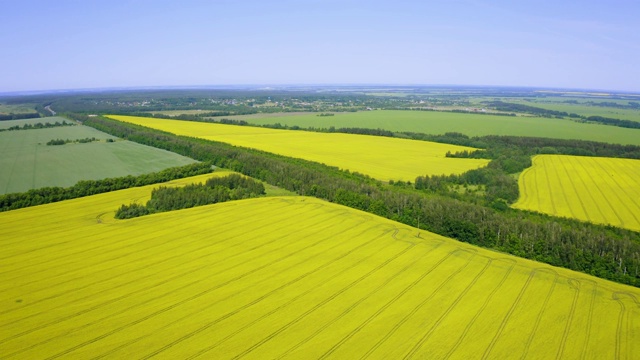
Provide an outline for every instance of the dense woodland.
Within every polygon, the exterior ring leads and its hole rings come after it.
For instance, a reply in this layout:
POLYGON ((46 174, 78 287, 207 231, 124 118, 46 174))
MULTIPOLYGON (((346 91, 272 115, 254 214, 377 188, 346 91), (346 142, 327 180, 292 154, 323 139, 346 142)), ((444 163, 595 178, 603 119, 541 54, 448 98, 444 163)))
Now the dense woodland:
MULTIPOLYGON (((99 117, 85 119, 85 124, 119 137, 171 151, 202 161, 233 170, 302 195, 312 196, 369 212, 416 227, 473 244, 560 266, 631 285, 640 286, 640 233, 608 226, 603 226, 512 209, 494 203, 492 207, 483 202, 464 201, 428 188, 415 189, 413 185, 405 183, 388 185, 363 175, 340 170, 334 167, 206 140, 184 137, 99 117)), ((569 143, 540 139, 534 140, 496 137, 496 141, 509 145, 534 143, 544 147, 556 144, 556 151, 569 143)), ((592 151, 597 154, 615 150, 608 144, 597 145, 582 142, 574 151, 592 151)), ((507 155, 494 166, 501 171, 512 165, 507 155)), ((514 195, 506 193, 494 196, 506 204, 514 195)), ((479 172, 478 177, 501 178, 479 172)), ((465 174, 468 182, 476 181, 471 174, 465 174)), ((523 166, 517 160, 513 169, 523 166)), ((617 148, 635 153, 635 149, 617 148)))
MULTIPOLYGON (((98 141, 100 140, 94 137, 90 138, 86 137, 88 138, 76 139, 72 140, 68 139, 53 139, 47 142, 46 145, 51 146, 56 146, 63 145, 71 143, 88 143, 98 141)), ((114 142, 114 140, 112 139, 107 139, 106 142, 114 142)))
POLYGON ((126 219, 156 213, 182 209, 235 200, 257 197, 265 194, 265 189, 263 184, 251 178, 242 176, 237 174, 231 174, 223 177, 214 177, 209 179, 203 184, 190 184, 183 187, 170 187, 162 186, 152 190, 151 199, 144 205, 136 203, 132 203, 128 205, 123 204, 116 212, 115 217, 119 219, 126 219))
POLYGON ((636 121, 616 119, 617 118, 611 118, 599 116, 590 116, 585 118, 587 121, 607 125, 611 125, 620 127, 631 128, 640 128, 640 122, 636 121))
POLYGON ((0 114, 0 121, 13 120, 26 119, 39 118, 41 117, 40 113, 36 112, 34 113, 24 113, 12 114, 14 113, 6 114, 0 114))

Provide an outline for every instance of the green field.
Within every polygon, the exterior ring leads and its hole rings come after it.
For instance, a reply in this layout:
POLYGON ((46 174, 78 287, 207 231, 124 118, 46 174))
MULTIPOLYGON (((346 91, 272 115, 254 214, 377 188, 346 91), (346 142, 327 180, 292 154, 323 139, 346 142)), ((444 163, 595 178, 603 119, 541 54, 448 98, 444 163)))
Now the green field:
POLYGON ((18 120, 10 120, 0 121, 0 129, 7 129, 13 126, 22 126, 27 124, 34 125, 38 123, 43 123, 41 124, 58 122, 61 123, 65 122, 68 123, 76 123, 70 120, 60 117, 45 117, 43 118, 26 119, 18 120))
POLYGON ((0 103, 0 114, 9 114, 11 113, 16 114, 31 113, 35 113, 35 105, 31 104, 4 104, 0 103))
POLYGON ((83 126, 70 126, 41 129, 0 132, 0 170, 0 194, 25 191, 30 189, 51 186, 70 186, 81 180, 94 180, 103 178, 142 174, 161 170, 170 167, 184 165, 194 162, 194 160, 169 152, 127 141, 116 141, 108 144, 105 140, 115 138, 92 128, 83 126), (81 139, 94 137, 103 141, 80 144, 69 144, 58 146, 46 146, 47 142, 53 139, 81 139))
POLYGON ((640 110, 611 108, 613 107, 596 106, 584 103, 574 104, 559 102, 554 102, 541 99, 540 100, 528 101, 518 101, 508 100, 508 102, 516 103, 545 109, 577 114, 583 116, 599 116, 618 119, 636 121, 640 121, 640 110))
POLYGON ((623 144, 640 145, 640 129, 629 129, 611 126, 579 123, 569 120, 532 117, 517 117, 426 111, 407 111, 380 110, 352 113, 338 113, 334 116, 324 117, 314 115, 290 116, 274 118, 252 119, 247 121, 258 125, 279 123, 283 125, 320 128, 341 127, 379 128, 394 131, 406 131, 433 134, 442 134, 446 132, 458 132, 471 136, 496 135, 505 135, 587 140, 623 144))

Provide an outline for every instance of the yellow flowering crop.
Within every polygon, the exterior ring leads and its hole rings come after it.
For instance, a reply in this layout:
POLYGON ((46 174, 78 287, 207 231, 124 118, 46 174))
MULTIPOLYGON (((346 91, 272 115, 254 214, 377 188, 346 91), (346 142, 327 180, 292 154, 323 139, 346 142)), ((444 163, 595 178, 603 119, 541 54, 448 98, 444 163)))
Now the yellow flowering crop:
POLYGON ((148 186, 0 213, 0 359, 68 358, 73 359, 99 358, 234 359, 326 359, 396 359, 403 358, 458 359, 582 358, 595 359, 633 358, 640 353, 640 290, 566 270, 467 245, 366 213, 307 197, 268 197, 217 204, 123 220, 113 220, 113 212, 122 203, 147 200, 153 186, 148 186))
POLYGON ((607 224, 640 231, 640 160, 609 158, 586 157, 559 155, 539 155, 533 158, 533 166, 522 173, 519 180, 520 198, 513 207, 536 211, 562 217, 568 217, 600 224, 607 224))
POLYGON ((386 137, 337 133, 320 133, 304 131, 280 130, 256 127, 227 125, 185 121, 114 115, 109 117, 116 120, 132 123, 181 135, 196 137, 223 142, 238 146, 253 148, 282 155, 314 161, 365 174, 380 180, 395 180, 414 181, 417 176, 458 174, 484 166, 490 161, 483 159, 449 158, 444 157, 448 151, 453 153, 465 150, 476 150, 472 148, 447 144, 386 137))

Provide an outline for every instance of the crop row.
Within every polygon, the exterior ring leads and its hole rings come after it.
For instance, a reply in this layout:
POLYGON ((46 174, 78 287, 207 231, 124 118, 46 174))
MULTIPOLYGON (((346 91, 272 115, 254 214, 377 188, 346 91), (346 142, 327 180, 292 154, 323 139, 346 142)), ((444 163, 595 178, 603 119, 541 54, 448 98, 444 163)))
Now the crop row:
POLYGON ((640 231, 640 161, 628 159, 600 158, 557 155, 539 155, 534 158, 532 167, 523 172, 520 179, 521 199, 513 206, 523 209, 532 210, 557 216, 568 217, 600 224, 606 224, 640 231))

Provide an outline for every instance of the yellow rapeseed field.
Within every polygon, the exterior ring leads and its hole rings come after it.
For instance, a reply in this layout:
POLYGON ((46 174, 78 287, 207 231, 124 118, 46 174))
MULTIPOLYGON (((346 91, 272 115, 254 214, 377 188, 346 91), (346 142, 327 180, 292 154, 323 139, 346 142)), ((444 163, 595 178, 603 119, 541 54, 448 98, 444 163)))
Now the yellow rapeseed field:
POLYGON ((223 142, 238 146, 253 148, 282 155, 314 161, 361 173, 383 181, 394 180, 414 181, 417 176, 458 174, 487 165, 488 160, 476 159, 445 158, 446 153, 475 149, 467 147, 429 142, 385 137, 336 133, 320 133, 303 131, 281 130, 265 128, 184 121, 114 115, 109 117, 116 120, 132 123, 181 135, 196 137, 223 142))
POLYGON ((569 271, 477 248, 359 211, 307 197, 269 197, 224 203, 124 220, 113 220, 113 212, 120 204, 147 199, 153 185, 0 213, 0 359, 102 359, 160 358, 169 359, 329 359, 390 359, 413 358, 446 359, 538 359, 561 358, 592 359, 633 359, 640 353, 640 290, 569 271))
POLYGON ((609 158, 586 157, 559 155, 538 155, 533 158, 533 166, 522 173, 519 180, 520 198, 513 206, 517 208, 536 211, 562 217, 568 217, 600 224, 606 224, 640 231, 640 160, 609 158))

